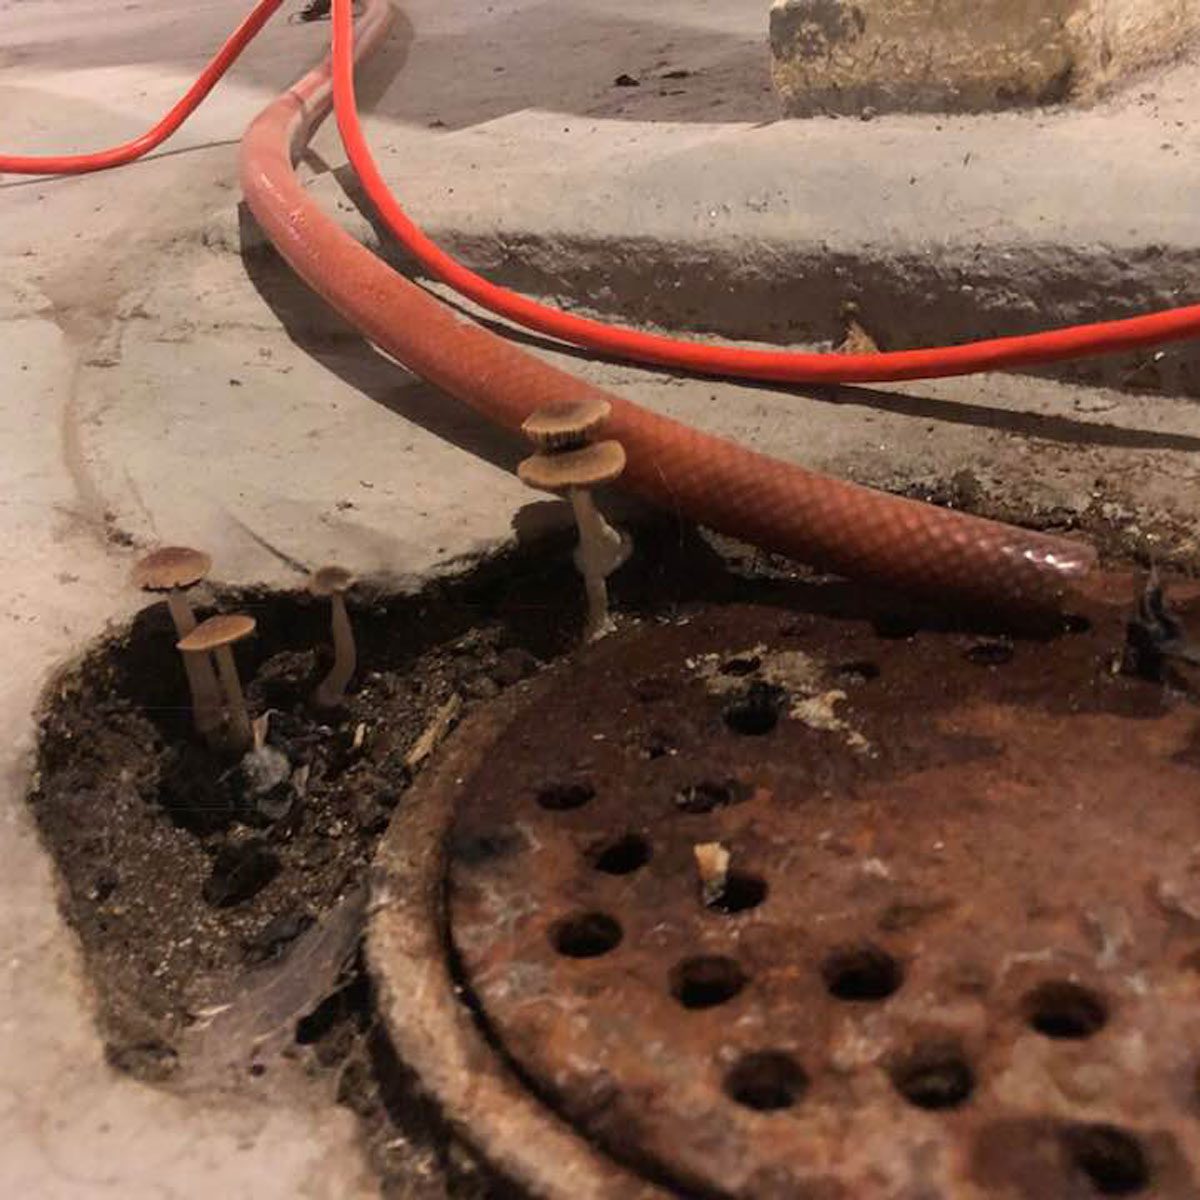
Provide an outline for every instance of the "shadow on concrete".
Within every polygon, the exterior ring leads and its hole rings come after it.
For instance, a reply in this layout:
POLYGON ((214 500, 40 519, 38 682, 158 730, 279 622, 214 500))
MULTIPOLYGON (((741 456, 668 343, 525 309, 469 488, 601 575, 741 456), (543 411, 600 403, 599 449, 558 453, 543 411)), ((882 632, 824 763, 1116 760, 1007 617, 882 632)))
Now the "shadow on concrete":
POLYGON ((511 473, 528 451, 521 439, 491 424, 467 407, 414 375, 366 341, 362 335, 312 291, 273 253, 253 244, 263 236, 255 229, 246 233, 254 219, 244 205, 238 210, 244 244, 249 237, 250 247, 241 256, 248 279, 283 327, 293 344, 361 394, 455 446, 511 473))
MULTIPOLYGON (((652 375, 714 379, 780 394, 801 396, 836 405, 852 405, 917 419, 986 429, 1063 444, 1094 447, 1192 452, 1200 451, 1200 437, 1082 421, 1057 415, 1017 411, 893 390, 883 386, 862 386, 852 385, 816 387, 765 382, 750 383, 734 378, 693 374, 647 364, 632 364, 638 369, 652 375)), ((577 360, 600 361, 629 367, 626 360, 571 346, 489 315, 482 315, 478 309, 440 295, 442 302, 504 337, 530 347, 555 352, 577 360)))

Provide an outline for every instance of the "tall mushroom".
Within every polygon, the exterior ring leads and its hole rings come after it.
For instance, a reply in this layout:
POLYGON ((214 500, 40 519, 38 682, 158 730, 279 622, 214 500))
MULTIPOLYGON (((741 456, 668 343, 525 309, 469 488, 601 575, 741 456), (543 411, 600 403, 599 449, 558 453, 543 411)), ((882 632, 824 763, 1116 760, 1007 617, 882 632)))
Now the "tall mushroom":
MULTIPOLYGON (((184 638, 196 628, 196 618, 184 591, 205 579, 211 567, 211 556, 191 548, 168 546, 151 552, 135 564, 131 581, 143 591, 164 594, 179 639, 184 638)), ((195 728, 203 737, 210 738, 220 729, 222 718, 220 691, 210 656, 183 654, 183 661, 191 696, 195 728)))
POLYGON ((584 578, 588 604, 586 635, 589 639, 598 638, 610 630, 606 578, 623 562, 627 552, 627 544, 618 532, 607 523, 594 504, 590 489, 612 482, 621 475, 625 465, 625 454, 620 442, 609 440, 548 453, 538 453, 518 464, 518 476, 529 486, 554 493, 566 494, 571 501, 579 532, 579 541, 575 561, 584 578))
POLYGON ((178 643, 178 648, 187 658, 213 654, 216 660, 224 701, 227 724, 226 743, 229 749, 243 755, 252 745, 253 733, 231 646, 254 632, 256 625, 254 618, 241 614, 229 614, 211 617, 197 626, 178 643))
POLYGON ((315 572, 310 579, 309 590, 316 596, 331 598, 331 629, 334 652, 334 661, 331 669, 314 691, 313 701, 318 707, 333 708, 343 704, 345 692, 356 667, 356 650, 353 632, 344 599, 345 593, 354 583, 354 576, 346 569, 336 566, 326 566, 315 572))

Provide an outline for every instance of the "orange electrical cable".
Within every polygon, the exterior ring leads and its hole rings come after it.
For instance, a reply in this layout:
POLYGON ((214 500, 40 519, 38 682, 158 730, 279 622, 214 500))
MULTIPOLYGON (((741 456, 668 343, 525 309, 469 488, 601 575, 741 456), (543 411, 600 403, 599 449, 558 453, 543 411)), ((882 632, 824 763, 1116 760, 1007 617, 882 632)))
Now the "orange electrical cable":
POLYGON ((195 110, 281 5, 284 0, 259 0, 258 4, 227 40, 186 93, 152 128, 137 138, 118 146, 96 152, 55 156, 0 155, 0 174, 57 175, 88 173, 126 164, 146 155, 173 134, 195 110))
POLYGON ((486 280, 441 249, 410 219, 383 180, 365 139, 358 116, 353 79, 353 23, 350 0, 333 0, 333 44, 335 107, 341 136, 350 160, 369 199, 394 237, 434 276, 474 302, 525 327, 607 355, 702 374, 767 381, 806 383, 860 383, 920 379, 998 370, 1088 356, 1116 353, 1166 342, 1200 337, 1200 304, 1131 318, 943 347, 870 354, 797 353, 701 343, 619 327, 556 310, 486 280))

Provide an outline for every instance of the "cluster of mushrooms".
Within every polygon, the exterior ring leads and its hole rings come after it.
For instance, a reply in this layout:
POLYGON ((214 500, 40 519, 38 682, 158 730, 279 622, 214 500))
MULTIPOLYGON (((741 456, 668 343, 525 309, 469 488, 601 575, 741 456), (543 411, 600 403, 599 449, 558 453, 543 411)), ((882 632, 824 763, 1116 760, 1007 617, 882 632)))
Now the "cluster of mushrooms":
MULTIPOLYGON (((620 477, 626 462, 623 446, 615 440, 593 440, 596 432, 610 414, 610 405, 601 399, 590 398, 542 407, 521 426, 537 452, 519 464, 518 475, 528 486, 569 498, 580 534, 574 560, 584 580, 588 606, 586 637, 590 640, 605 635, 612 627, 608 608, 607 577, 627 560, 631 551, 630 538, 611 527, 595 506, 591 491, 620 477)), ((255 632, 255 618, 243 613, 218 614, 198 623, 185 593, 206 578, 213 562, 208 554, 191 548, 170 546, 150 552, 134 566, 133 584, 148 592, 164 594, 177 634, 192 701, 195 731, 215 749, 241 754, 250 749, 255 737, 231 646, 255 632)), ((311 697, 316 707, 330 709, 341 705, 356 667, 355 640, 344 597, 355 581, 349 570, 327 565, 310 576, 309 591, 330 600, 334 663, 311 697)))
MULTIPOLYGON (((213 564, 210 555, 192 548, 168 546, 149 553, 136 564, 132 578, 135 585, 147 592, 164 594, 178 638, 176 645, 182 657, 191 697, 194 727, 199 735, 215 749, 244 754, 254 742, 254 733, 231 647, 252 634, 257 626, 253 617, 240 613, 218 614, 198 623, 186 593, 206 578, 213 564)), ((340 706, 356 665, 356 648, 344 596, 355 580, 348 570, 330 565, 315 572, 308 581, 311 593, 331 600, 331 626, 335 662, 313 693, 313 702, 321 708, 340 706)))

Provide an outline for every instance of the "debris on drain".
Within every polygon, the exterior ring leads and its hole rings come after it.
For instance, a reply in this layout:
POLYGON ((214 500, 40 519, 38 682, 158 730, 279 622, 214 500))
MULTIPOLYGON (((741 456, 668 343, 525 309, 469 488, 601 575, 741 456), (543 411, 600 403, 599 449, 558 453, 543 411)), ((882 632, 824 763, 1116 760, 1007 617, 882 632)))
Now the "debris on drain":
POLYGON ((700 880, 702 901, 707 906, 711 906, 720 898, 726 887, 731 859, 730 851, 719 842, 697 844, 692 847, 700 880))

